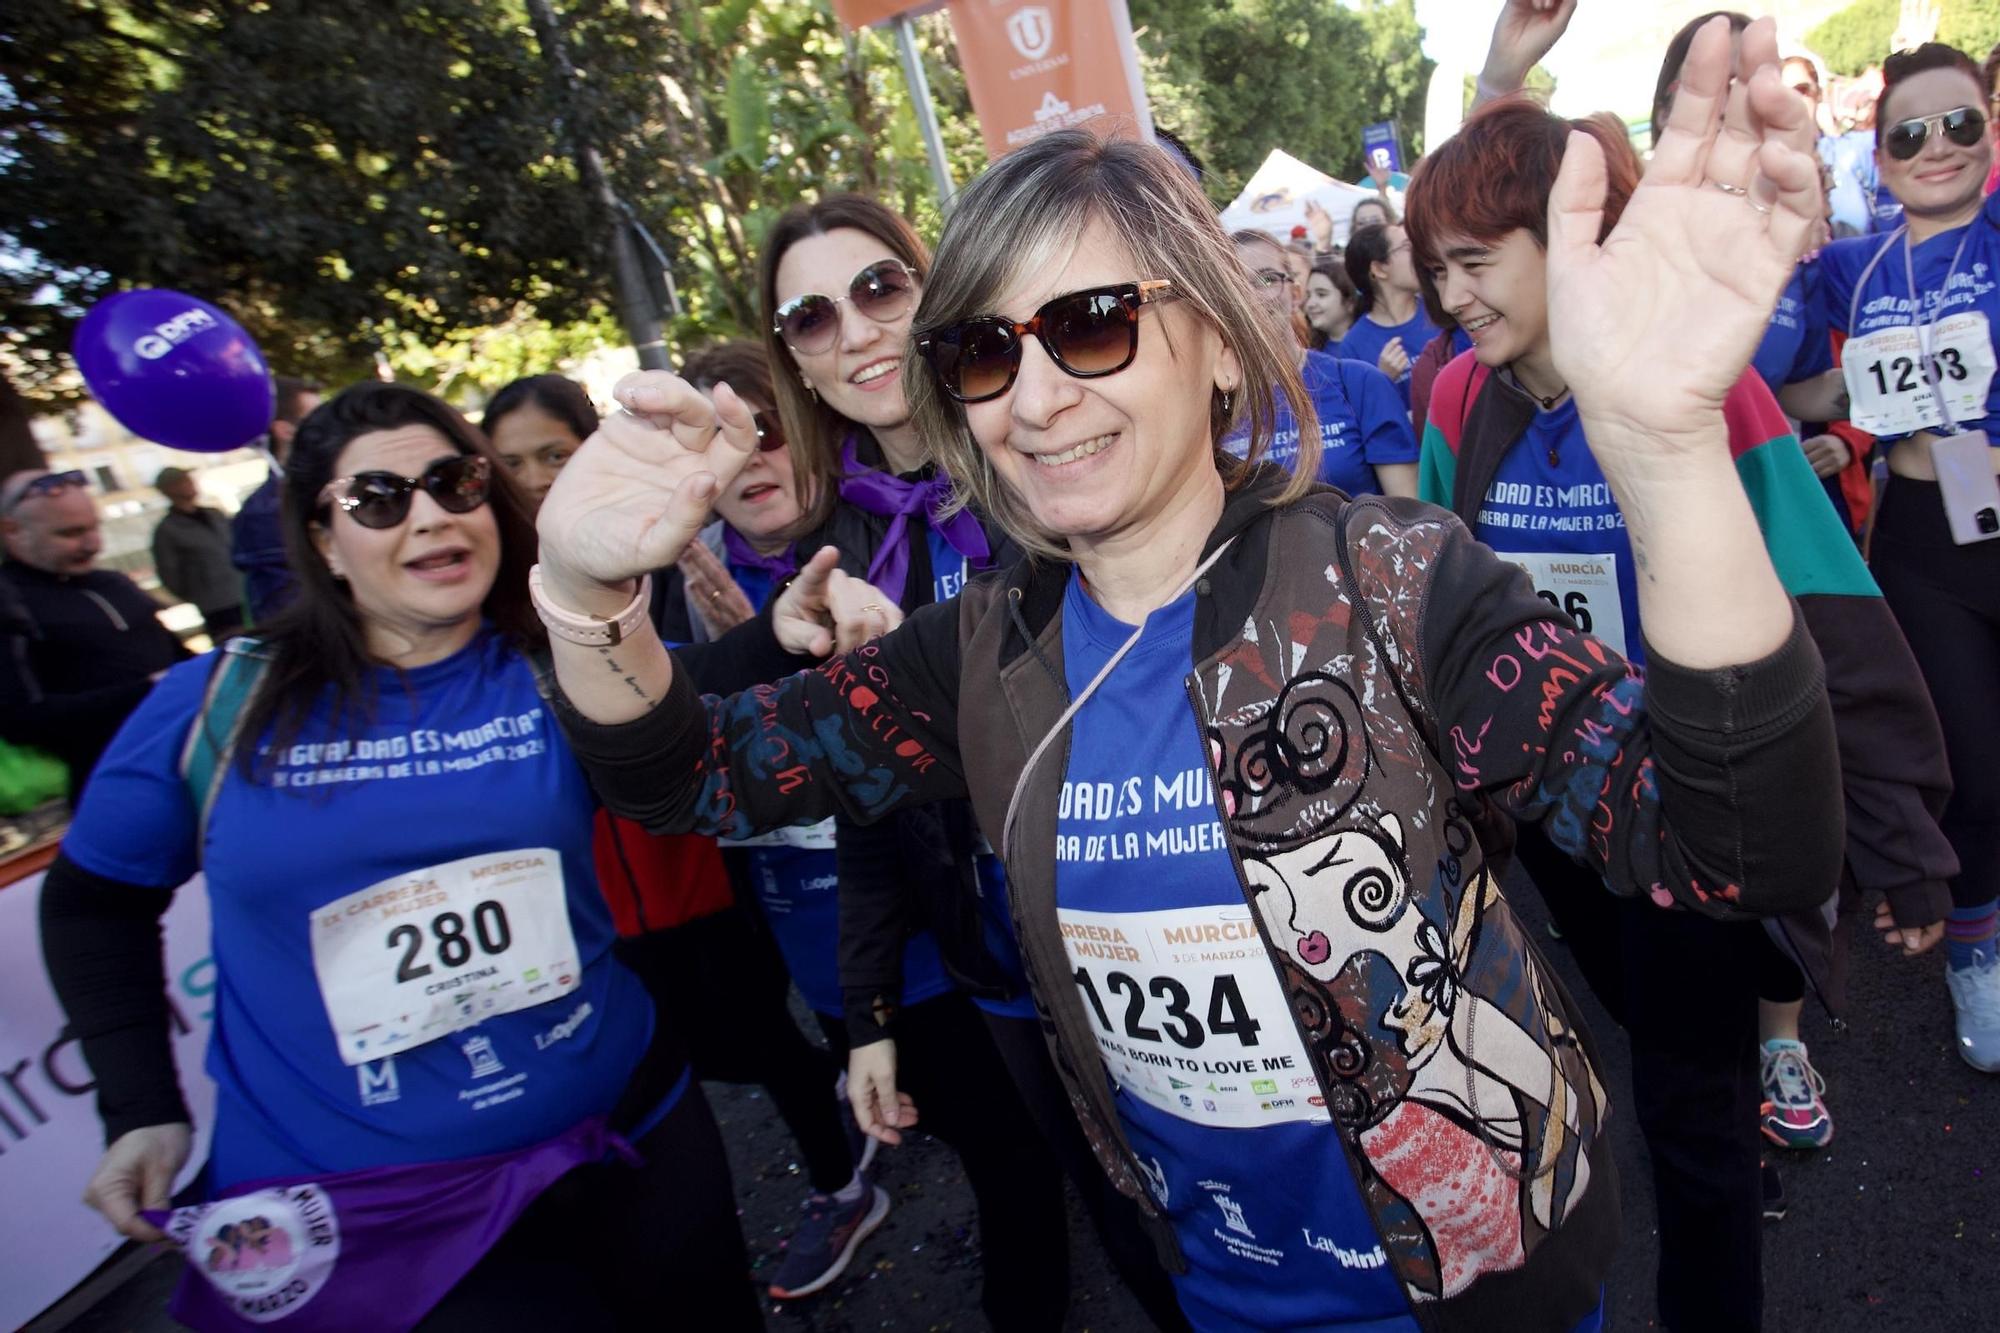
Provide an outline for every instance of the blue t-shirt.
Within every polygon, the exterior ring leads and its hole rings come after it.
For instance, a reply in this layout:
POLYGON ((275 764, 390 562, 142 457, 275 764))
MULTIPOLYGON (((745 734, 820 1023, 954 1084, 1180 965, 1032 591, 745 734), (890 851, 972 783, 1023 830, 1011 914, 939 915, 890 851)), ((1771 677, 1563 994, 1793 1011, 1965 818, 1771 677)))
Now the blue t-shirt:
MULTIPOLYGON (((1817 265, 1821 272, 1817 303, 1829 328, 1858 338, 1885 328, 1912 325, 1917 319, 1904 264, 1904 240, 1898 235, 1853 238, 1834 242, 1822 251, 1817 265), (1856 294, 1866 272, 1865 288, 1856 294)), ((1922 297, 1924 323, 1931 323, 1960 312, 1977 311, 1987 318, 1990 333, 2000 333, 2000 233, 2000 193, 1987 198, 1978 215, 1966 226, 1939 233, 1911 247, 1909 261, 1922 297), (1952 274, 1950 293, 1942 291, 1948 274, 1952 274)), ((1957 423, 1964 429, 1984 429, 1990 438, 2000 439, 2000 378, 1997 374, 1989 387, 1985 418, 1957 423)))
POLYGON ((1817 145, 1818 155, 1830 172, 1829 211, 1838 236, 1865 235, 1873 229, 1875 221, 1875 202, 1880 182, 1875 159, 1875 137, 1872 130, 1857 130, 1841 135, 1820 137, 1817 145))
MULTIPOLYGON (((1195 598, 1192 593, 1148 618, 1145 636, 1077 714, 1059 809, 1056 896, 1077 985, 1098 1029, 1120 1120, 1150 1187, 1171 1219, 1190 1265, 1173 1282, 1192 1325, 1207 1330, 1321 1327, 1411 1333, 1418 1328, 1361 1200, 1305 1053, 1226 846, 1198 727, 1187 709, 1184 679, 1190 669, 1195 598), (1139 1063, 1121 1070, 1113 1046, 1139 1063)), ((1073 575, 1064 605, 1062 630, 1067 686, 1078 695, 1132 631, 1096 605, 1073 575)))
MULTIPOLYGON (((1371 367, 1378 367, 1383 349, 1394 339, 1400 338, 1403 349, 1411 363, 1415 362, 1437 331, 1419 302, 1415 314, 1401 325, 1387 326, 1366 315, 1356 319, 1334 353, 1341 359, 1358 360, 1371 367)), ((1394 382, 1400 396, 1405 414, 1409 410, 1410 374, 1408 367, 1394 382)))
MULTIPOLYGON (((1344 362, 1324 352, 1308 351, 1300 374, 1318 416, 1321 445, 1318 479, 1353 495, 1382 493, 1374 469, 1377 464, 1416 463, 1418 450, 1405 403, 1398 396, 1393 385, 1372 363, 1344 362)), ((1299 431, 1290 406, 1281 395, 1278 400, 1274 436, 1264 458, 1295 472, 1299 454, 1299 431)), ((1246 456, 1250 442, 1247 426, 1225 438, 1222 446, 1239 458, 1246 456)))
POLYGON ((1779 299, 1767 331, 1751 363, 1775 396, 1787 384, 1807 379, 1833 368, 1830 339, 1823 309, 1815 292, 1820 280, 1818 263, 1799 265, 1779 299))
POLYGON ((1644 667, 1634 566, 1625 519, 1584 437, 1573 399, 1540 413, 1503 458, 1479 510, 1474 534, 1497 553, 1609 557, 1616 570, 1595 571, 1582 559, 1565 568, 1551 570, 1553 579, 1536 578, 1537 591, 1576 620, 1578 627, 1614 643, 1634 666, 1644 667), (1605 575, 1615 575, 1621 645, 1606 620, 1605 575))
MULTIPOLYGON (((838 879, 835 854, 830 850, 793 847, 756 847, 747 849, 756 896, 797 989, 814 1012, 838 1018, 844 1011, 838 972, 838 879)), ((946 972, 934 937, 927 931, 912 936, 903 949, 901 1005, 906 1008, 950 991, 954 985, 946 972)))
MULTIPOLYGON (((533 1145, 615 1105, 650 1040, 654 1011, 641 983, 610 955, 615 931, 592 870, 592 793, 522 659, 497 635, 485 632, 451 658, 401 674, 379 669, 373 720, 337 729, 324 702, 269 776, 252 784, 232 763, 211 812, 206 844, 197 850, 195 809, 177 765, 215 661, 212 654, 174 667, 128 720, 101 761, 63 850, 87 872, 149 887, 179 885, 201 869, 207 879, 217 977, 216 1011, 206 1067, 218 1086, 212 1167, 216 1189, 259 1178, 319 1175, 373 1166, 468 1158, 533 1145), (316 974, 311 919, 321 907, 417 870, 476 855, 553 848, 579 966, 574 989, 378 1060, 344 1064, 316 974)), ((403 965, 457 984, 447 935, 475 968, 508 966, 514 927, 481 911, 455 929, 418 905, 382 943, 403 965)), ((552 978, 524 972, 520 985, 548 984, 552 978)))

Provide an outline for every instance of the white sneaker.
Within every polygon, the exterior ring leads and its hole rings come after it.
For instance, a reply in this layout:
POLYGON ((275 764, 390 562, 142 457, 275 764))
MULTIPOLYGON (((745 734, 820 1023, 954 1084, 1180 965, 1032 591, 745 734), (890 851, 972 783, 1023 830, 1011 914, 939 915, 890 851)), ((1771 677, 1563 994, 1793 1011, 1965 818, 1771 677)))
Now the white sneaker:
POLYGON ((1947 968, 1947 982, 1956 1012, 1956 1031, 1960 1055, 1972 1067, 1983 1072, 2000 1072, 2000 959, 1990 950, 1980 950, 1972 966, 1960 969, 1947 968))

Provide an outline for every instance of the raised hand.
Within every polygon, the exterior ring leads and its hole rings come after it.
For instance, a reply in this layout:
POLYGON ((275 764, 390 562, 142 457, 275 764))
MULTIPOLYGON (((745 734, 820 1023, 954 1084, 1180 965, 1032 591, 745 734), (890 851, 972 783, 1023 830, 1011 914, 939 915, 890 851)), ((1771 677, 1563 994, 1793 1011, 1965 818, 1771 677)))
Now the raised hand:
POLYGON ((1335 224, 1320 201, 1308 199, 1304 205, 1305 220, 1316 251, 1326 251, 1332 249, 1335 224))
POLYGON ((1564 33, 1576 8, 1576 0, 1506 0, 1495 26, 1484 67, 1479 78, 1481 96, 1500 96, 1522 87, 1533 68, 1544 59, 1564 33))
POLYGON ((865 581, 837 569, 838 549, 823 546, 800 570, 773 605, 773 631, 780 642, 791 653, 822 657, 834 652, 844 653, 899 626, 904 616, 894 600, 865 581))
POLYGON ((1775 28, 1766 18, 1743 32, 1740 59, 1748 77, 1732 80, 1729 22, 1720 16, 1703 27, 1693 41, 1666 126, 1648 170, 1611 235, 1598 245, 1607 183, 1603 151, 1591 135, 1572 133, 1549 208, 1548 317, 1554 361, 1583 413, 1594 452, 1600 452, 1646 435, 1648 450, 1711 446, 1721 439, 1721 405, 1753 354, 1793 268, 1811 241, 1824 206, 1815 159, 1795 146, 1808 108, 1778 78, 1775 28), (1591 429, 1593 417, 1610 429, 1591 429))
POLYGON ((713 402, 684 381, 663 371, 640 371, 623 377, 614 392, 620 405, 566 464, 544 501, 537 519, 544 584, 553 599, 575 611, 602 613, 607 603, 621 604, 629 595, 629 580, 674 563, 708 520, 713 501, 757 449, 757 437, 750 410, 726 383, 715 385, 713 402))
POLYGON ((1907 52, 1936 39, 1941 15, 1937 0, 1901 0, 1898 23, 1891 36, 1890 52, 1907 52))

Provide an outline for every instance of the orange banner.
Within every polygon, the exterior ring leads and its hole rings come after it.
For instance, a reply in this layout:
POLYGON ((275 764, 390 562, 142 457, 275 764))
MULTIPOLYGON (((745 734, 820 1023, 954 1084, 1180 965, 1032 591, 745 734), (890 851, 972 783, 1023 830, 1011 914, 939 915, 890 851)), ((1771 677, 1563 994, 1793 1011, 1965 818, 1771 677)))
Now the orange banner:
POLYGON ((1082 126, 1128 137, 1151 137, 1151 123, 1125 0, 1056 0, 1038 5, 1017 0, 952 0, 950 12, 970 97, 979 117, 989 156, 996 158, 1053 130, 1082 126))

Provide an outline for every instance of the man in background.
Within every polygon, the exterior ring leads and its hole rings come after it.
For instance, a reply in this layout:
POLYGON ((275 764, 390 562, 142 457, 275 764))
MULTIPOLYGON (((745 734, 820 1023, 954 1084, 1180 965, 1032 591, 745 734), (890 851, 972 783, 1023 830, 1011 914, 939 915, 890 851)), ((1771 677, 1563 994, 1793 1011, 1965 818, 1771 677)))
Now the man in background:
POLYGON ((200 610, 208 636, 215 644, 241 629, 244 620, 242 583, 231 561, 230 520, 221 510, 201 504, 196 477, 184 469, 169 466, 159 473, 154 485, 172 506, 155 529, 152 542, 153 563, 162 584, 174 596, 200 610))
POLYGON ((235 566, 244 576, 252 623, 265 621, 291 599, 294 581, 286 560, 280 512, 283 469, 297 425, 322 402, 318 386, 297 377, 279 376, 275 378, 275 415, 269 431, 269 448, 275 464, 265 482, 244 501, 234 521, 232 558, 235 566))
POLYGON ((6 557, 0 568, 0 664, 0 739, 49 751, 68 765, 73 803, 115 732, 165 669, 188 654, 157 618, 158 604, 125 575, 94 567, 102 545, 97 509, 84 472, 16 472, 0 485, 0 545, 6 557))

